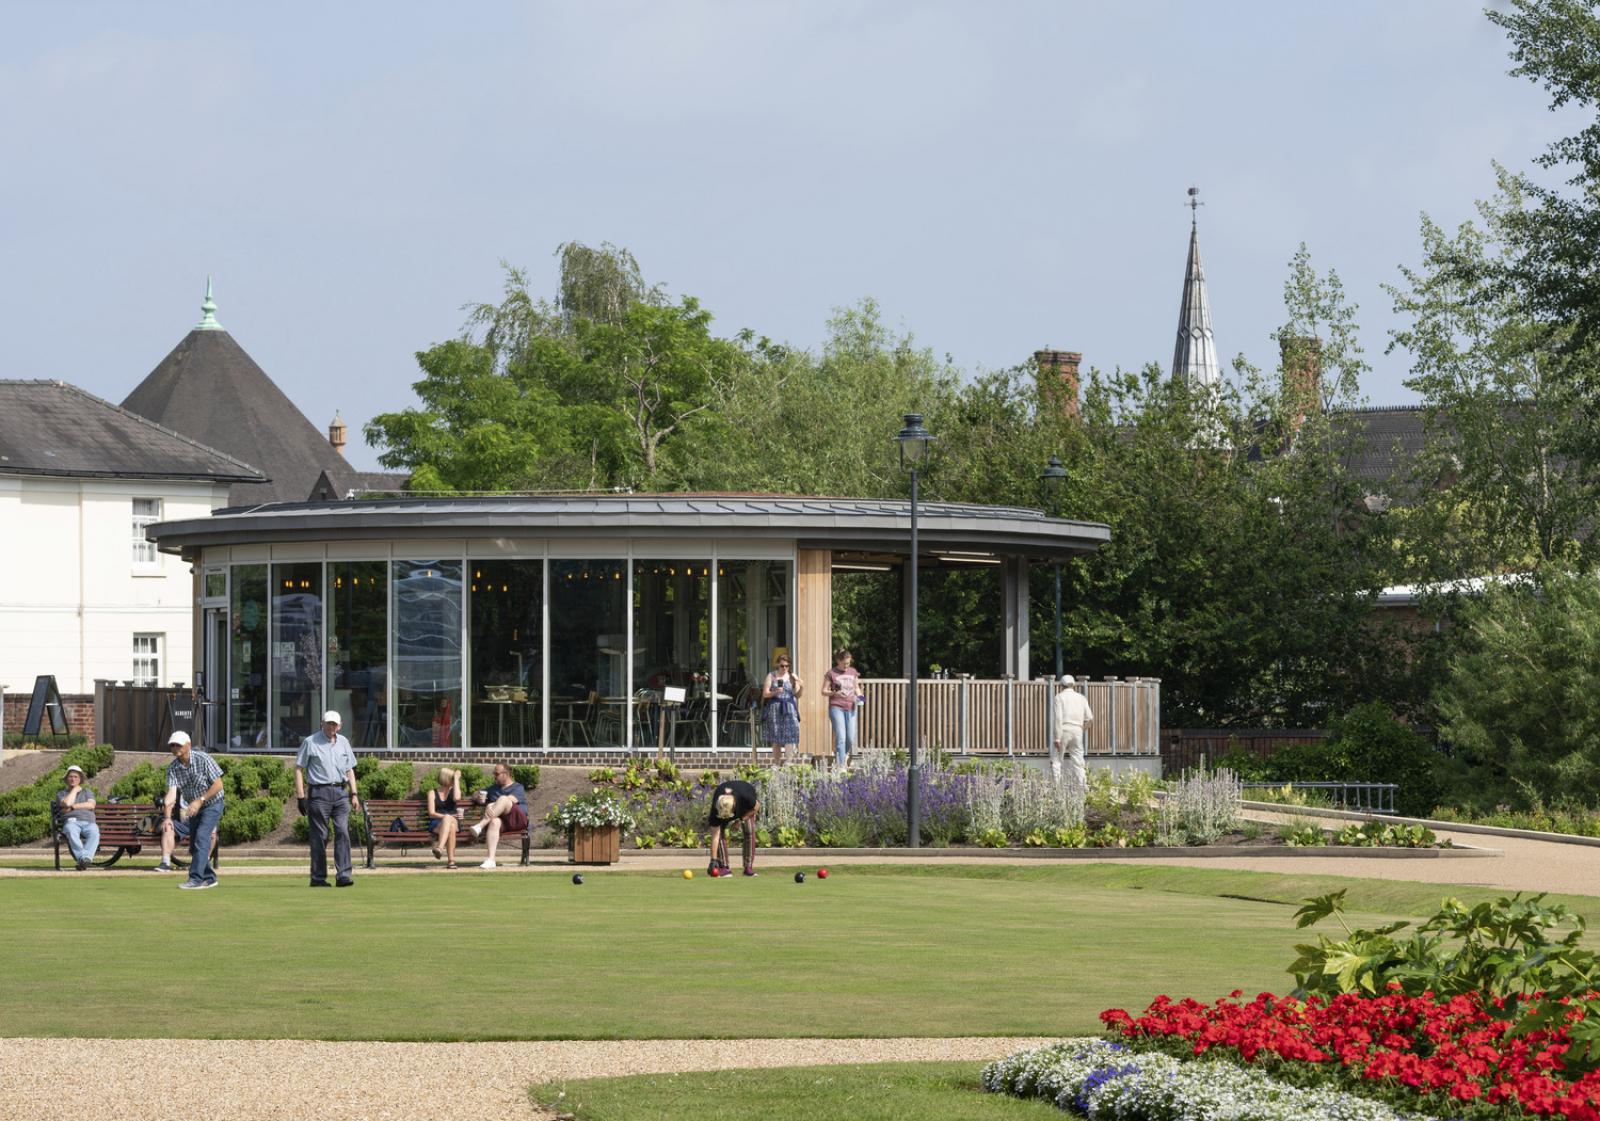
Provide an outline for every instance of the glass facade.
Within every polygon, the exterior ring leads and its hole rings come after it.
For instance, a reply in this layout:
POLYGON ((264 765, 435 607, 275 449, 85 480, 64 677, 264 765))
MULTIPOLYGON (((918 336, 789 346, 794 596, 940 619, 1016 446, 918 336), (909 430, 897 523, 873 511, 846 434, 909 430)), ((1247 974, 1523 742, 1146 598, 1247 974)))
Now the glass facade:
POLYGON ((392 594, 391 609, 395 718, 395 747, 458 747, 462 745, 462 562, 454 560, 392 562, 392 594))
POLYGON ((271 670, 272 738, 275 749, 294 749, 320 725, 323 685, 322 562, 285 563, 271 566, 271 670))
POLYGON ((561 749, 574 747, 697 748, 749 746, 754 691, 777 652, 790 650, 793 631, 793 564, 790 560, 625 556, 592 558, 287 561, 268 564, 238 563, 207 574, 206 588, 227 587, 227 743, 233 750, 292 750, 317 727, 324 707, 340 711, 345 733, 357 748, 561 749))
POLYGON ((627 561, 618 558, 584 560, 551 560, 550 565, 550 598, 549 611, 552 709, 555 726, 551 746, 624 745, 631 716, 626 656, 629 636, 627 617, 627 561))
POLYGON ((712 742, 710 579, 711 560, 636 560, 633 567, 633 679, 636 699, 634 740, 648 749, 667 746, 710 747, 712 742))
POLYGON ((328 563, 328 707, 339 711, 344 719, 343 732, 355 747, 379 747, 388 745, 388 563, 384 561, 350 561, 328 563))
POLYGON ((543 562, 538 560, 473 560, 469 587, 472 744, 482 747, 535 747, 543 745, 543 562))
POLYGON ((229 663, 229 746, 243 749, 267 747, 267 664, 268 654, 267 565, 236 565, 232 570, 232 592, 230 604, 230 627, 232 639, 229 663))

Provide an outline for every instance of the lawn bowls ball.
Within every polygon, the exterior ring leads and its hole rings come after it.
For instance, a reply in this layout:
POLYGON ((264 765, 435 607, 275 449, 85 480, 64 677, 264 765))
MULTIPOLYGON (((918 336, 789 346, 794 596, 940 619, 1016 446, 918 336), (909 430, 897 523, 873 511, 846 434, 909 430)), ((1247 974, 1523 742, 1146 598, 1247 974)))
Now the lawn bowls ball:
POLYGON ((682 873, 682 878, 686 880, 692 880, 694 875, 691 869, 685 869, 682 873))
POLYGON ((582 885, 584 882, 584 876, 580 873, 575 873, 572 877, 572 883, 576 885, 582 885))
POLYGON ((804 871, 797 871, 794 875, 794 882, 798 884, 804 882, 806 878, 804 871))
POLYGON ((819 879, 826 879, 829 875, 829 871, 826 867, 818 869, 816 874, 819 879))

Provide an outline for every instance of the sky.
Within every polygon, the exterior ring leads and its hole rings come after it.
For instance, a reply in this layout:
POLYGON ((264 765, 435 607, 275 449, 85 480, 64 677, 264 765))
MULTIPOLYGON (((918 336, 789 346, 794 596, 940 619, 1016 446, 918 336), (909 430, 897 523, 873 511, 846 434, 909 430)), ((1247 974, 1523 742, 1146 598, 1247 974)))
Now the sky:
POLYGON ((671 294, 697 296, 728 335, 745 328, 796 347, 820 347, 832 309, 875 298, 889 324, 971 373, 1017 364, 1042 347, 1077 350, 1101 369, 1171 363, 1190 222, 1185 189, 1200 188, 1199 230, 1219 353, 1273 368, 1288 260, 1304 241, 1318 269, 1336 269, 1354 303, 1372 372, 1361 389, 1370 405, 1407 404, 1407 356, 1384 352, 1395 321, 1383 287, 1418 256, 1420 214, 1454 227, 1493 191, 1493 161, 1524 170, 1549 141, 1574 129, 1530 82, 1510 77, 1505 40, 1472 0, 1351 0, 1347 3, 860 2, 310 3, 246 4, 0 0, 0 378, 59 378, 119 403, 198 322, 207 275, 214 277, 217 318, 318 427, 339 410, 351 426, 350 458, 362 469, 378 465, 358 430, 373 415, 415 404, 416 352, 461 333, 465 304, 498 298, 505 262, 527 268, 541 294, 554 293, 556 247, 567 240, 624 245, 671 294))

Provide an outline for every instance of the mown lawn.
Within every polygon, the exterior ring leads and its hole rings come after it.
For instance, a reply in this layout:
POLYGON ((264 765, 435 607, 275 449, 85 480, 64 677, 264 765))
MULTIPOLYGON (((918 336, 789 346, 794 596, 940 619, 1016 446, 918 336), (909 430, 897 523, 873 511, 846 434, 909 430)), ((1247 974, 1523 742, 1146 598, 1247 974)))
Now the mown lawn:
MULTIPOLYGON (((148 875, 0 879, 0 934, 6 957, 0 1012, 6 1035, 367 1039, 483 1039, 1070 1034, 1094 1031, 1104 1007, 1143 1007, 1156 992, 1213 996, 1235 989, 1285 988, 1293 941, 1292 906, 1302 897, 1347 885, 1360 922, 1423 913, 1451 890, 1468 899, 1492 897, 1491 891, 1377 881, 1127 865, 843 867, 828 880, 795 885, 784 871, 722 881, 653 873, 594 873, 581 888, 558 874, 427 874, 360 877, 352 890, 309 890, 300 876, 225 876, 213 892, 179 892, 176 878, 148 875), (708 1017, 711 992, 733 986, 744 996, 708 1017)), ((1600 918, 1600 899, 1569 899, 1592 919, 1600 918)))
POLYGON ((801 1117, 809 1121, 922 1121, 949 1118, 965 1121, 1057 1121, 1065 1115, 1046 1102, 981 1092, 975 1063, 901 1063, 848 1066, 781 1068, 585 1080, 534 1087, 535 1102, 573 1113, 582 1121, 769 1121, 801 1117))

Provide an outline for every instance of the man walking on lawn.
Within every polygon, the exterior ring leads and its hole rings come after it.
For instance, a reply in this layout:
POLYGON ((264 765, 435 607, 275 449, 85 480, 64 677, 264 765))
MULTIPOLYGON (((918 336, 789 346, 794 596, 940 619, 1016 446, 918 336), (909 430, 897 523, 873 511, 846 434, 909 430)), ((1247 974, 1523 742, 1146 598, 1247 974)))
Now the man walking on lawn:
POLYGON ((192 748, 189 735, 182 731, 173 731, 167 744, 174 758, 166 770, 167 791, 164 806, 169 819, 174 801, 181 797, 184 803, 179 820, 171 824, 177 835, 190 838, 192 859, 188 878, 178 885, 182 889, 208 889, 217 885, 218 878, 211 862, 212 840, 225 808, 221 767, 206 753, 192 748))
POLYGON ((349 741, 340 734, 341 718, 337 710, 324 712, 321 729, 304 739, 296 759, 294 778, 298 808, 308 816, 311 868, 310 887, 327 887, 327 855, 328 825, 331 817, 334 828, 334 853, 338 888, 350 887, 353 882, 349 819, 352 809, 359 811, 359 793, 354 770, 356 761, 349 741))
POLYGON ((526 791, 522 784, 515 781, 508 765, 501 763, 494 767, 494 784, 485 791, 480 791, 473 796, 476 801, 484 806, 483 817, 471 830, 475 838, 487 834, 486 844, 487 856, 479 867, 486 869, 496 869, 496 851, 502 830, 514 833, 528 828, 529 822, 526 791))

